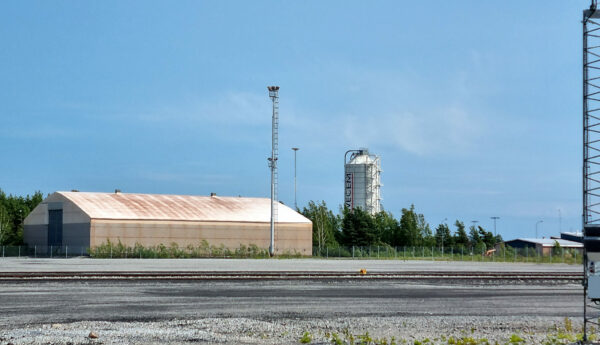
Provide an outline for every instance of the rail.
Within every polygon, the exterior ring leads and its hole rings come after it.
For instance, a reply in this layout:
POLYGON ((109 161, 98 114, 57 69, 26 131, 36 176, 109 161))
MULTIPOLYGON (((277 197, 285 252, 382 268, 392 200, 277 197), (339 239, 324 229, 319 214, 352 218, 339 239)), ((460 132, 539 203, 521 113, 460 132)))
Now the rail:
POLYGON ((181 271, 177 272, 126 272, 122 271, 102 272, 0 272, 0 281, 13 280, 317 280, 350 279, 413 280, 513 280, 530 281, 534 280, 541 281, 566 281, 581 282, 583 274, 572 272, 493 272, 473 271, 467 272, 445 271, 425 272, 421 271, 369 272, 363 275, 358 270, 354 272, 329 272, 325 271, 283 272, 275 272, 271 271, 265 272, 234 271, 222 272, 218 271, 196 272, 181 271))

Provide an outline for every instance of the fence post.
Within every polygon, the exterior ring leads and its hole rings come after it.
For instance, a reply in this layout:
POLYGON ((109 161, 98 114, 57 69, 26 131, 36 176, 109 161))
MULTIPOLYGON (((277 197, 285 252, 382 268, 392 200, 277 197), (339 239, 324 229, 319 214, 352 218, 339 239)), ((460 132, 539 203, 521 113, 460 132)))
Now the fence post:
POLYGON ((112 244, 111 243, 110 250, 110 257, 112 260, 112 250, 113 252, 112 248, 112 244))
POLYGON ((432 257, 432 261, 434 261, 434 257, 433 246, 432 247, 432 251, 431 249, 432 257))
MULTIPOLYGON (((20 259, 20 247, 22 246, 18 246, 18 256, 20 259)), ((564 254, 563 257, 564 259, 564 254)))
POLYGON ((52 258, 53 252, 53 247, 51 244, 50 249, 50 258, 52 258))
POLYGON ((2 246, 2 256, 4 259, 5 255, 5 246, 2 246))
POLYGON ((352 258, 354 259, 355 254, 354 251, 355 249, 353 245, 352 248, 352 258))
POLYGON ((380 246, 377 246, 377 258, 381 257, 380 256, 380 246))
POLYGON ((65 258, 68 258, 68 246, 65 246, 65 258))
POLYGON ((424 247, 422 247, 422 254, 423 260, 425 258, 424 253, 424 247))
POLYGON ((328 258, 328 247, 326 247, 326 258, 328 258))
POLYGON ((37 245, 35 245, 34 248, 34 258, 37 258, 37 245))

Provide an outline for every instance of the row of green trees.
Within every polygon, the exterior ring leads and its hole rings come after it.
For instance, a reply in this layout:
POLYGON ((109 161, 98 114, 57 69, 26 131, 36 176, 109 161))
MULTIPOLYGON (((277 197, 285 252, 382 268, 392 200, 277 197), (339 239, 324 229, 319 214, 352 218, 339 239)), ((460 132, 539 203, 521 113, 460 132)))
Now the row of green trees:
POLYGON ((317 203, 311 200, 301 213, 313 222, 313 245, 320 249, 325 247, 387 245, 394 247, 411 246, 465 247, 484 248, 491 248, 497 243, 502 241, 501 235, 496 236, 480 226, 470 226, 468 230, 462 221, 456 220, 454 224, 455 229, 453 233, 447 223, 440 223, 433 231, 423 215, 416 212, 414 206, 402 209, 400 219, 396 219, 390 212, 382 211, 373 215, 359 208, 351 209, 343 208, 337 216, 329 209, 324 201, 317 203))
MULTIPOLYGON (((390 212, 382 211, 374 215, 368 213, 359 208, 351 210, 346 208, 340 210, 338 215, 334 214, 327 206, 324 201, 317 203, 311 200, 301 212, 313 222, 313 245, 321 249, 325 247, 387 245, 394 247, 409 246, 430 246, 490 248, 503 240, 499 235, 495 237, 492 233, 479 226, 472 226, 467 230, 463 222, 456 220, 454 233, 446 223, 439 224, 433 231, 423 215, 416 212, 413 204, 407 209, 402 209, 400 219, 396 219, 390 212)), ((23 245, 23 220, 43 199, 43 194, 38 191, 31 195, 24 196, 8 195, 0 189, 0 245, 23 245)))
POLYGON ((0 189, 0 245, 19 245, 23 244, 23 221, 28 214, 43 200, 43 196, 41 192, 36 192, 32 195, 22 196, 8 195, 0 189))

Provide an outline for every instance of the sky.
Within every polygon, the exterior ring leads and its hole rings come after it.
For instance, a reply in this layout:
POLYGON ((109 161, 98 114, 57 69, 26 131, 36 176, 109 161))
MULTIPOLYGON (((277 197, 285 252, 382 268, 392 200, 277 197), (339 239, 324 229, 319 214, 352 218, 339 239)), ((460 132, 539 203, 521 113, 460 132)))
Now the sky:
POLYGON ((556 236, 561 231, 578 231, 581 226, 582 107, 581 18, 588 1, 354 1, 253 1, 3 1, 0 8, 0 189, 18 195, 76 189, 81 191, 177 194, 270 197, 270 174, 267 162, 271 146, 271 105, 266 86, 280 85, 280 111, 279 197, 286 205, 294 204, 294 155, 291 147, 297 147, 297 198, 300 209, 310 201, 325 201, 336 213, 343 202, 343 157, 346 150, 365 147, 382 158, 382 207, 397 217, 413 203, 431 225, 458 220, 494 231, 491 216, 498 216, 497 231, 506 239, 535 236, 536 222, 540 236, 556 236))

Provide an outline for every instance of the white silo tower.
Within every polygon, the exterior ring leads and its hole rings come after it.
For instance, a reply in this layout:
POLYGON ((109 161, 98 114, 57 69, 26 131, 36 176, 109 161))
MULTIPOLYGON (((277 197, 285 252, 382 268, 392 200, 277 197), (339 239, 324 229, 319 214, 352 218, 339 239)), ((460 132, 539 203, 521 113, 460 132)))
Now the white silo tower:
POLYGON ((344 205, 351 209, 358 207, 371 214, 379 213, 381 209, 380 203, 381 199, 380 189, 381 185, 380 177, 381 173, 381 165, 379 156, 372 154, 365 147, 357 150, 350 150, 345 153, 344 162, 345 169, 344 188, 344 205), (350 152, 350 158, 347 157, 350 152))

